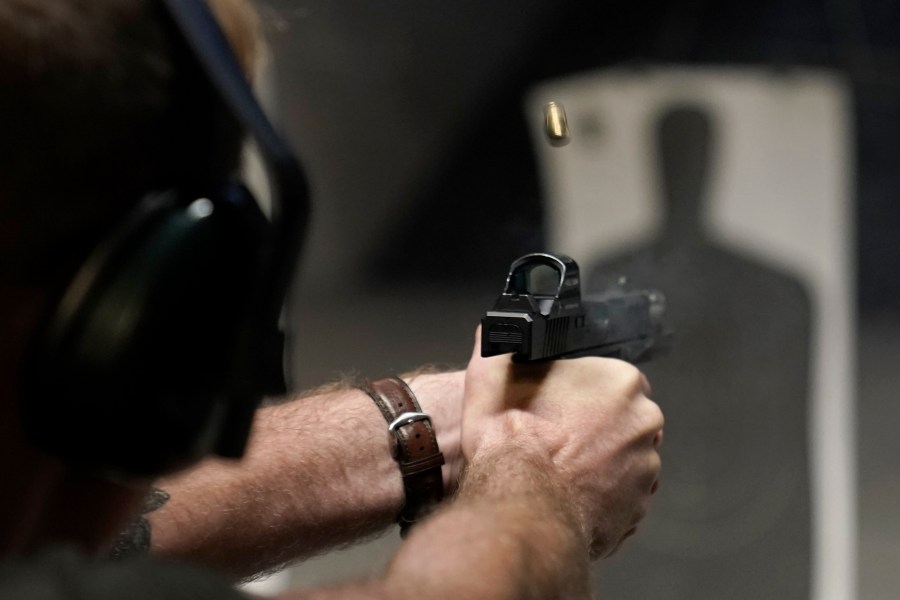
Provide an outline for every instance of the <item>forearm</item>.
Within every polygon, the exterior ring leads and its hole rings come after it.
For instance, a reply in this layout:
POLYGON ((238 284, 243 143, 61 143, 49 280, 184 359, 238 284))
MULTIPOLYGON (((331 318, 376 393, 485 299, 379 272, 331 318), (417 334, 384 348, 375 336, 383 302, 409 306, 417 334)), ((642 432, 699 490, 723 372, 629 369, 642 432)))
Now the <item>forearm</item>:
MULTIPOLYGON (((159 484, 172 496, 164 507, 151 515, 153 550, 158 553, 212 565, 239 579, 376 533, 392 525, 403 504, 403 490, 399 470, 389 454, 385 421, 370 398, 359 390, 347 389, 308 397, 259 410, 246 456, 240 462, 208 461, 182 475, 159 484)), ((436 425, 450 425, 438 429, 440 447, 451 453, 458 445, 458 431, 452 415, 445 414, 451 402, 440 403, 436 397, 463 393, 461 373, 418 377, 410 382, 425 411, 432 411, 436 425)))
POLYGON ((476 457, 469 467, 458 497, 449 505, 415 528, 401 547, 382 578, 364 584, 284 594, 280 600, 348 598, 430 598, 555 599, 588 597, 588 543, 564 491, 552 478, 549 458, 524 453, 518 448, 505 448, 476 457))

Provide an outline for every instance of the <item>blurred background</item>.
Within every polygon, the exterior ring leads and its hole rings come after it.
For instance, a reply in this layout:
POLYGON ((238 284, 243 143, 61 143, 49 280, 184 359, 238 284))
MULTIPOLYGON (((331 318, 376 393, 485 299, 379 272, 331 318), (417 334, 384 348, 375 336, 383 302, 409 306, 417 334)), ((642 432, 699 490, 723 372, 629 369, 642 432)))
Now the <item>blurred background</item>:
MULTIPOLYGON (((772 349, 792 373, 814 368, 820 308, 835 293, 846 300, 842 323, 852 335, 837 350, 848 361, 845 432, 851 466, 833 466, 848 476, 852 539, 837 554, 854 563, 845 567, 852 589, 817 589, 812 571, 818 541, 810 506, 819 501, 803 467, 794 478, 795 501, 781 515, 783 525, 760 524, 752 542, 710 553, 686 553, 647 544, 672 521, 652 521, 611 562, 597 566, 596 590, 608 598, 889 598, 900 588, 900 475, 892 435, 900 425, 900 410, 894 396, 900 337, 900 123, 900 3, 883 0, 764 0, 597 3, 574 1, 490 0, 453 2, 326 0, 253 0, 264 19, 272 59, 269 98, 275 116, 302 158, 313 187, 313 218, 292 303, 290 361, 293 388, 308 388, 346 374, 381 376, 428 363, 460 368, 467 360, 475 324, 500 292, 510 262, 526 252, 561 249, 566 234, 555 215, 565 199, 551 179, 559 170, 534 132, 542 116, 533 109, 553 82, 628 69, 631 76, 664 68, 767 70, 775 76, 809 69, 835 80, 841 114, 832 125, 843 133, 832 141, 842 175, 833 201, 846 209, 835 248, 841 251, 841 290, 818 288, 801 268, 737 252, 732 263, 689 261, 702 284, 727 286, 728 265, 752 263, 795 282, 799 294, 777 294, 750 306, 780 333, 779 323, 810 323, 793 338, 798 347, 772 349), (629 584, 649 580, 652 589, 629 584)), ((716 456, 730 440, 679 402, 681 391, 671 363, 647 367, 669 420, 664 463, 676 480, 659 491, 662 516, 680 506, 697 507, 696 537, 715 525, 716 464, 693 462, 706 494, 686 502, 673 456, 716 456), (672 439, 672 415, 698 429, 692 445, 672 439)), ((379 571, 399 541, 393 531, 380 539, 301 564, 270 580, 270 585, 319 583, 379 571)), ((790 455, 805 460, 806 442, 816 439, 813 385, 767 378, 765 413, 773 421, 797 423, 779 434, 802 442, 790 455), (780 412, 768 391, 798 389, 780 412)), ((691 335, 675 350, 694 357, 689 380, 720 382, 753 375, 746 364, 706 364, 695 348, 710 335, 756 332, 757 356, 767 354, 761 331, 741 318, 723 318, 721 332, 692 329, 691 314, 672 309, 691 335)), ((644 161, 657 172, 711 169, 723 149, 689 127, 671 156, 702 154, 691 163, 661 162, 662 132, 643 145, 644 161)), ((584 268, 605 272, 633 269, 641 235, 635 234, 604 248, 602 256, 574 256, 584 268)), ((608 186, 598 188, 609 220, 626 222, 637 200, 608 186)), ((751 433, 767 421, 733 401, 712 407, 751 433)), ((659 273, 658 286, 678 298, 678 279, 657 260, 646 273, 659 273)), ((818 171, 784 163, 780 176, 803 187, 818 171)), ((669 175, 660 195, 707 196, 707 185, 686 191, 669 175)), ((573 121, 573 148, 580 132, 615 130, 614 123, 573 121)), ((814 218, 817 198, 797 198, 814 218)), ((730 522, 739 522, 745 514, 736 504, 730 522)), ((732 457, 724 468, 745 464, 732 457)), ((752 441, 741 447, 754 454, 752 441)))

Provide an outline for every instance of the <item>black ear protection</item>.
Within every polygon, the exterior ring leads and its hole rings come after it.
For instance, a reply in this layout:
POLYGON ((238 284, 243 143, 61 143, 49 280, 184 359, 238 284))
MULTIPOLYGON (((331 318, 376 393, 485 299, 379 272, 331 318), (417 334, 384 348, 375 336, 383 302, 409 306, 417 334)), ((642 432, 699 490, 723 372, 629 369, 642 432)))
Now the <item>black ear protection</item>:
POLYGON ((77 274, 31 347, 22 378, 22 417, 27 433, 42 447, 78 467, 113 476, 154 476, 174 470, 211 453, 238 458, 243 452, 255 410, 264 395, 276 391, 271 381, 272 363, 281 359, 271 348, 308 216, 308 192, 300 165, 264 115, 219 25, 203 0, 163 0, 165 8, 230 117, 254 141, 267 169, 272 196, 271 217, 265 216, 247 188, 235 178, 210 178, 157 193, 145 198, 118 230, 97 248, 77 274))

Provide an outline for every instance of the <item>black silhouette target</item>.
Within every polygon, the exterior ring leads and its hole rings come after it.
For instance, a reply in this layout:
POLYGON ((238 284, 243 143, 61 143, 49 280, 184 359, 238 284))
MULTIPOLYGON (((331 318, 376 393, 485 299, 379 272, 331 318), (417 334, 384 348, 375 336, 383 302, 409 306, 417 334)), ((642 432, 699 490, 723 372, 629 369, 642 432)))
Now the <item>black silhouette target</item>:
POLYGON ((809 354, 811 310, 807 292, 795 277, 713 241, 702 226, 709 177, 715 167, 716 129, 712 116, 700 104, 678 104, 663 109, 653 130, 661 177, 660 200, 666 211, 665 231, 649 245, 628 251, 591 266, 587 292, 599 292, 624 277, 628 286, 659 288, 666 294, 668 315, 675 333, 672 353, 643 366, 655 389, 654 399, 664 408, 666 420, 661 487, 637 536, 600 569, 597 584, 606 598, 715 598, 744 599, 809 597, 811 530, 808 457, 809 354))

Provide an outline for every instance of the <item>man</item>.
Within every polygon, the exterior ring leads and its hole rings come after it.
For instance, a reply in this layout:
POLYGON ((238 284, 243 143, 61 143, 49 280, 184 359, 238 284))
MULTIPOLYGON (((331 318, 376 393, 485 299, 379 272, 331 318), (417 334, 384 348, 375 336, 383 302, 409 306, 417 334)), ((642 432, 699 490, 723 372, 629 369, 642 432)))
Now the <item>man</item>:
MULTIPOLYGON (((337 386, 259 410, 242 460, 208 459, 160 480, 103 478, 39 449, 24 432, 17 406, 25 392, 21 372, 30 345, 53 299, 144 194, 194 169, 196 156, 216 155, 228 171, 236 159, 204 137, 204 107, 175 84, 184 68, 157 0, 0 0, 0 109, 3 143, 0 153, 0 472, 5 490, 0 501, 0 597, 240 597, 228 584, 381 531, 393 524, 410 499, 389 446, 384 419, 369 390, 337 386), (149 512, 151 556, 103 561, 122 530, 138 515, 151 483, 163 491, 158 509, 149 512)), ((441 475, 448 500, 412 528, 384 574, 369 581, 283 594, 283 598, 426 597, 443 598, 586 598, 588 560, 611 554, 633 532, 657 486, 662 417, 639 370, 619 361, 589 358, 532 366, 514 365, 508 357, 481 358, 478 337, 466 372, 411 374, 405 378, 423 413, 428 414, 445 461, 441 475)), ((242 64, 253 65, 253 14, 238 0, 211 2, 242 64)))

